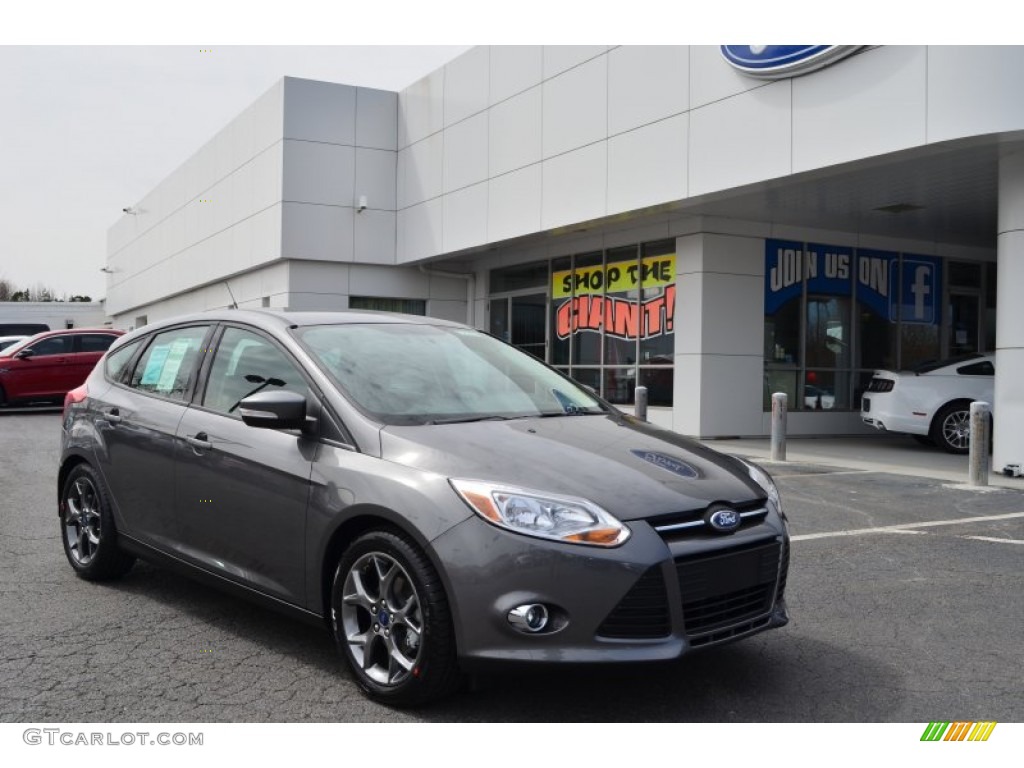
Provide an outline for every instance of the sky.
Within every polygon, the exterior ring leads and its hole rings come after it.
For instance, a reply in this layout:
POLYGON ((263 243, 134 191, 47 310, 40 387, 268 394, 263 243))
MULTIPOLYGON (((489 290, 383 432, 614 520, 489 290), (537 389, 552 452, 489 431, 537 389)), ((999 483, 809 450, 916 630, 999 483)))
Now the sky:
POLYGON ((95 299, 105 295, 106 230, 122 215, 122 209, 137 202, 284 75, 394 90, 401 89, 456 57, 467 46, 204 46, 0 46, 0 100, 5 116, 0 122, 0 276, 24 288, 41 283, 59 294, 85 294, 95 299))
POLYGON ((736 0, 720 4, 668 3, 658 0, 589 0, 586 4, 553 0, 521 0, 513 6, 454 0, 398 0, 366 5, 295 0, 269 6, 225 0, 176 0, 173 5, 146 4, 133 0, 52 0, 44 4, 7 4, 0 32, 0 276, 22 287, 42 284, 61 294, 105 295, 106 230, 122 215, 121 209, 138 201, 284 75, 398 91, 449 61, 472 44, 719 43, 732 39, 827 39, 849 43, 975 42, 1016 33, 1014 24, 994 29, 985 8, 996 0, 975 0, 976 13, 964 14, 962 3, 933 0, 926 30, 912 3, 902 9, 887 0, 860 0, 854 7, 811 0, 736 0))

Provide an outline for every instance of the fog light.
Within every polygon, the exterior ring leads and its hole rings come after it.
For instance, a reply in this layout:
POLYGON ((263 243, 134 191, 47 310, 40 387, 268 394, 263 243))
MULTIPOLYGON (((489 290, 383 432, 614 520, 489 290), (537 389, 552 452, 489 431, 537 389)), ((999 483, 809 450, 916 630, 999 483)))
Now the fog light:
POLYGON ((545 629, 549 621, 548 609, 542 604, 525 604, 512 609, 508 614, 508 621, 512 626, 521 631, 531 633, 536 633, 545 629))

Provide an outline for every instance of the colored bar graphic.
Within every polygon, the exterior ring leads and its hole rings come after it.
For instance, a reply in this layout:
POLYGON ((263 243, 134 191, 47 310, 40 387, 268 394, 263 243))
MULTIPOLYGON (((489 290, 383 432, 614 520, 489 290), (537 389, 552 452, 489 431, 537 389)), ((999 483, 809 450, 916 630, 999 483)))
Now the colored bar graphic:
POLYGON ((949 722, 935 721, 928 724, 920 739, 922 741, 987 741, 997 723, 996 721, 969 722, 963 721, 949 722))
POLYGON ((987 741, 997 723, 994 721, 990 722, 980 723, 979 725, 984 727, 982 731, 980 731, 977 737, 970 740, 987 741))
POLYGON ((963 722, 954 722, 944 739, 944 741, 957 741, 962 740, 966 735, 968 728, 971 724, 963 722))

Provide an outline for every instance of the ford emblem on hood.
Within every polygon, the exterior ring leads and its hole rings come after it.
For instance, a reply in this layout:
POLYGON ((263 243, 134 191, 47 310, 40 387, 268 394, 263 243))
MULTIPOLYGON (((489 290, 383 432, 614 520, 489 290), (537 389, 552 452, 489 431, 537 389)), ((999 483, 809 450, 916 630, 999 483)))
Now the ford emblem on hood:
POLYGON ((738 529, 741 523, 741 519, 740 515, 736 510, 725 506, 717 505, 711 507, 706 515, 705 519, 708 525, 715 531, 719 533, 730 533, 738 529))
POLYGON ((630 453, 656 466, 679 476, 691 479, 695 479, 699 476, 697 470, 686 463, 669 455, 653 451, 636 449, 632 449, 630 453))
POLYGON ((747 75, 760 78, 773 79, 797 76, 819 69, 851 54, 862 46, 820 45, 722 45, 721 51, 724 58, 735 68, 747 75))

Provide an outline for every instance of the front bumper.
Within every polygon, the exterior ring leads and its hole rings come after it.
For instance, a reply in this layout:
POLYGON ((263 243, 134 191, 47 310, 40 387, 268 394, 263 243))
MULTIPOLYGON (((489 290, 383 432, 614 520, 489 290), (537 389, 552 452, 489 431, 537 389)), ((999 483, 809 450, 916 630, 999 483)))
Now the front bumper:
POLYGON ((771 508, 763 521, 729 535, 710 534, 660 535, 645 521, 629 521, 632 535, 624 545, 613 549, 554 543, 505 531, 475 517, 462 522, 433 542, 439 562, 443 563, 462 664, 469 669, 495 662, 573 663, 658 661, 676 658, 691 650, 736 640, 789 622, 784 597, 789 555, 789 537, 778 514, 771 508), (507 622, 510 609, 526 603, 544 603, 553 614, 552 630, 527 635, 507 622))

